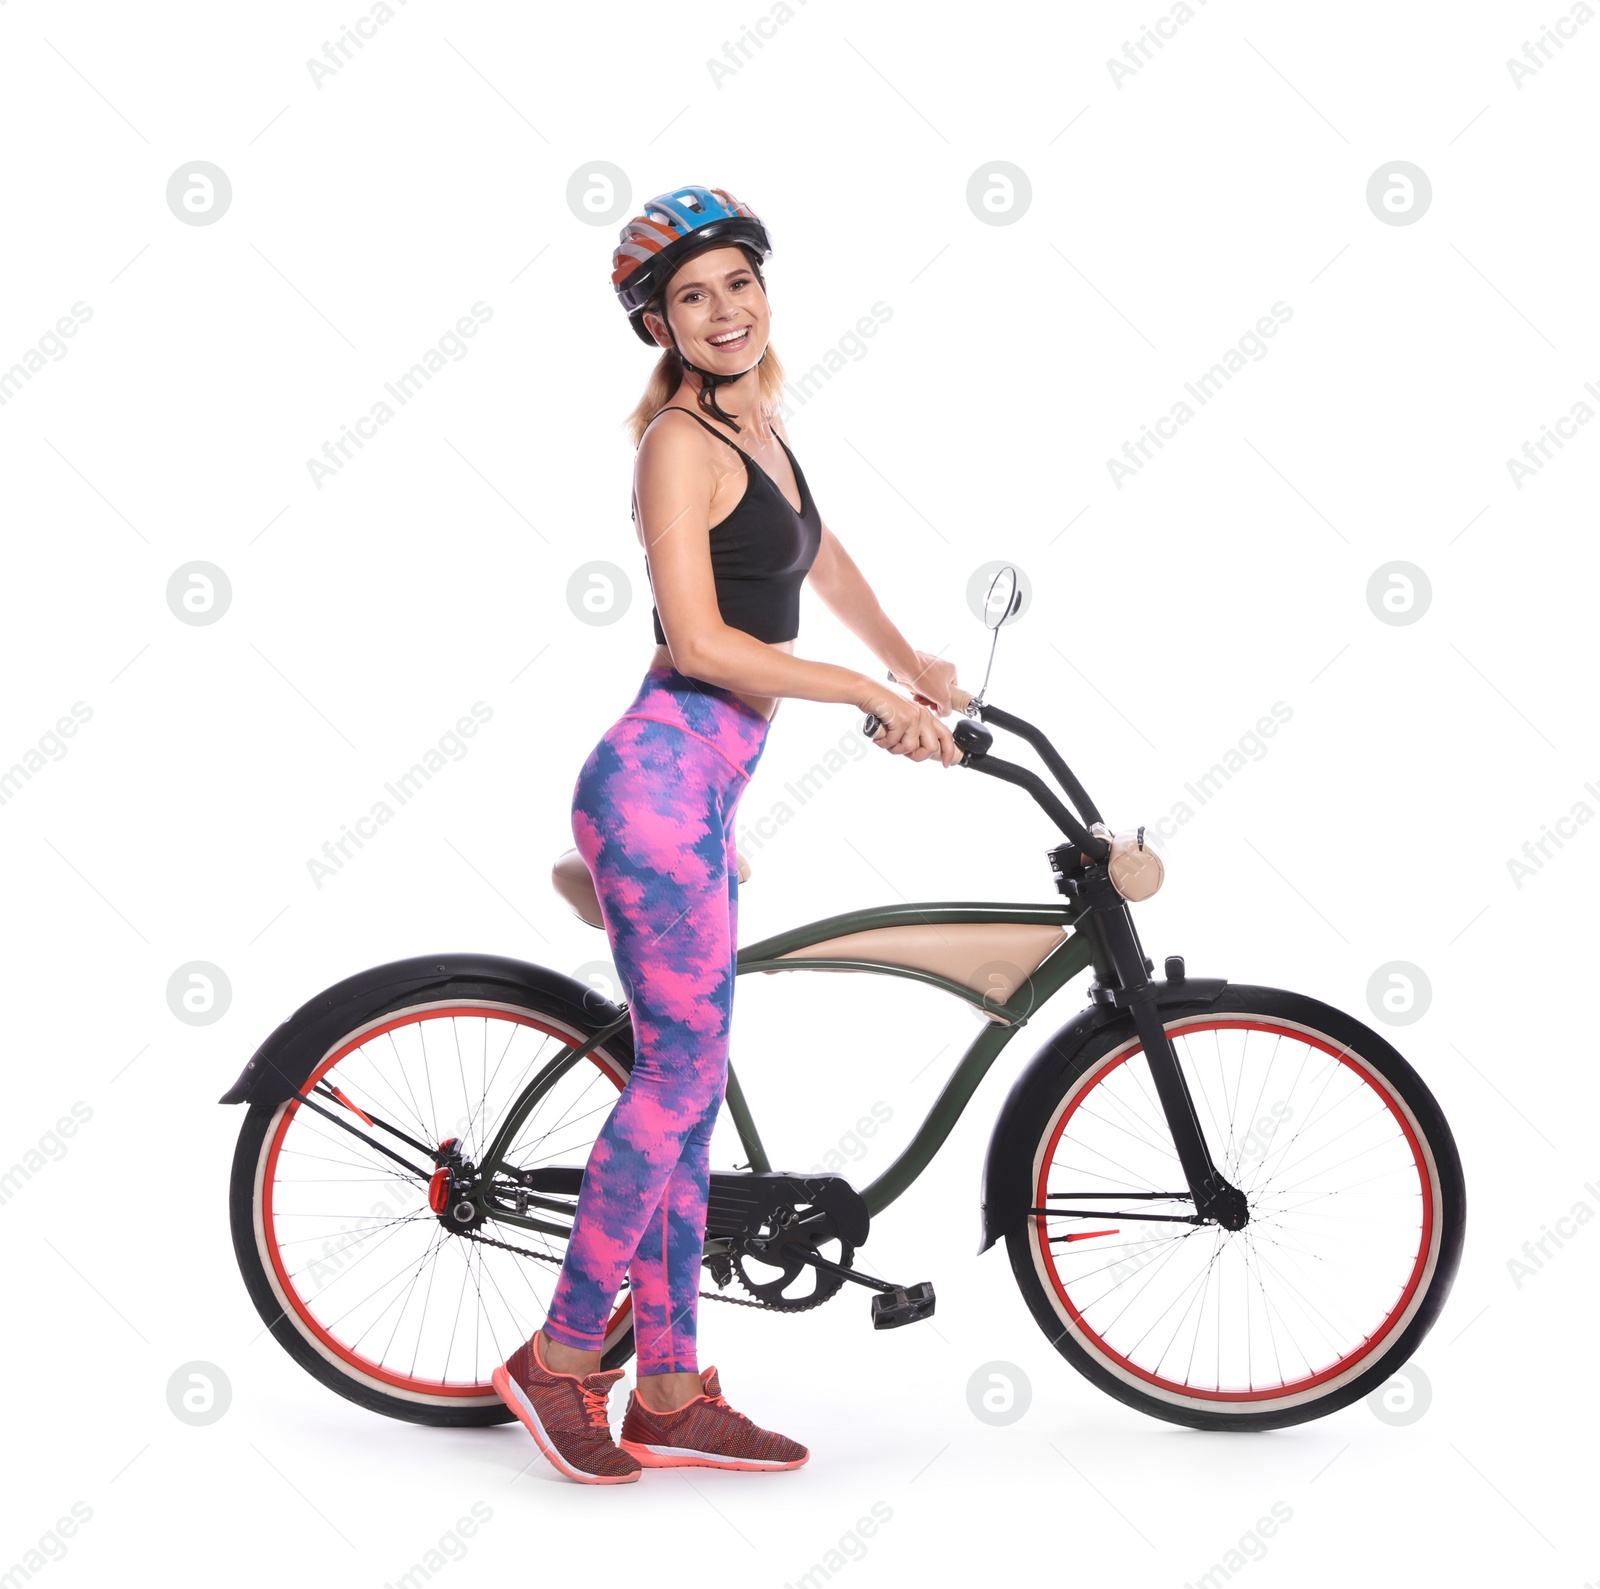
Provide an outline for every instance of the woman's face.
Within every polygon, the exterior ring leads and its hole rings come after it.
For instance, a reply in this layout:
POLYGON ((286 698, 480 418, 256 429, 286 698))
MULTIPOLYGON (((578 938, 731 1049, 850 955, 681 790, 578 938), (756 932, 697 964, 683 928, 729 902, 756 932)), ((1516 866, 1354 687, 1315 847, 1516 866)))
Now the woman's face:
MULTIPOLYGON (((741 247, 730 245, 706 249, 684 263, 670 281, 662 304, 683 355, 695 366, 723 375, 747 371, 765 351, 770 327, 770 308, 762 287, 741 247)), ((659 315, 646 313, 645 322, 662 346, 671 346, 671 338, 659 315)))

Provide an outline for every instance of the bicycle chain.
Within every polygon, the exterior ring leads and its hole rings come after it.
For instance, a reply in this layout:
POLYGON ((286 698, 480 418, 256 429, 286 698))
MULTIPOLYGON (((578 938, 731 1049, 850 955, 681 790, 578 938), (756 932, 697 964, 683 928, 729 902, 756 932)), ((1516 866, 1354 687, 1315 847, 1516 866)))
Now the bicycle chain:
POLYGON ((494 1238, 485 1237, 473 1231, 458 1231, 453 1233, 462 1238, 510 1251, 520 1256, 554 1263, 560 1265, 564 1260, 553 1255, 517 1247, 494 1238))
POLYGON ((786 1310, 776 1309, 762 1301, 727 1295, 720 1292, 710 1292, 700 1291, 699 1296, 731 1305, 743 1306, 767 1312, 777 1313, 786 1310))
MULTIPOLYGON (((773 1313, 806 1311, 828 1298, 782 1309, 773 1307, 762 1301, 726 1295, 720 1292, 707 1292, 702 1290, 698 1293, 700 1297, 732 1305, 743 1306, 773 1313)), ((553 1255, 522 1248, 473 1232, 457 1232, 456 1234, 470 1240, 509 1251, 521 1256, 560 1265, 564 1260, 553 1255)))

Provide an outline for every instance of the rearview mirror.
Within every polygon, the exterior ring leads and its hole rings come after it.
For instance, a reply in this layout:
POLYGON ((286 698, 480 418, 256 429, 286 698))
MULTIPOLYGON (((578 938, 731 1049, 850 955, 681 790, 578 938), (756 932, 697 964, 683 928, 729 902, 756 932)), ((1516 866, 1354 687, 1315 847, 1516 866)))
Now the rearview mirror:
POLYGON ((1022 594, 1016 569, 1011 565, 1002 565, 991 581, 985 596, 982 614, 984 624, 994 635, 982 685, 973 697, 967 709, 969 715, 983 702, 992 666, 1000 628, 1021 610, 1022 594))
POLYGON ((985 598, 983 610, 983 621, 988 629, 997 630, 1020 609, 1022 599, 1015 568, 1005 564, 997 572, 992 580, 985 598))

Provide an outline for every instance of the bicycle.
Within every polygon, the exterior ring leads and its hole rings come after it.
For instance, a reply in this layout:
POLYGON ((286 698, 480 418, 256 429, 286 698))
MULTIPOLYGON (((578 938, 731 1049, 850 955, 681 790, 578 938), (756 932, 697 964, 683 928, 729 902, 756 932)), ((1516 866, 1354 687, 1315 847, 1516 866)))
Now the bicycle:
MULTIPOLYGON (((1065 835, 1048 853, 1059 904, 948 902, 851 910, 740 948, 737 974, 839 969, 915 980, 970 1003, 984 1023, 906 1148, 861 1190, 841 1175, 774 1171, 736 1074, 730 1067, 725 1100, 748 1167, 712 1174, 704 1259, 716 1299, 783 1313, 818 1307, 852 1282, 871 1290, 874 1326, 898 1328, 933 1314, 932 1284, 896 1285, 853 1267, 874 1219, 916 1183, 1006 1046, 1074 976, 1093 970, 1087 1005, 1049 1038, 1015 1079, 994 1126, 983 1171, 980 1254, 1002 1239, 1026 1306, 1057 1352, 1101 1390, 1156 1418, 1203 1429, 1269 1429, 1319 1418, 1372 1392, 1410 1357, 1444 1305, 1459 1263, 1466 1216, 1463 1174, 1449 1125, 1424 1081, 1383 1037, 1334 1007, 1289 991, 1190 975, 1176 954, 1155 978, 1128 907, 1160 886, 1163 866, 1138 832, 1113 835, 1079 781, 1040 729, 984 701, 955 691, 957 764, 1026 790, 1065 835), (1072 808, 1034 772, 992 753, 995 727, 1030 743, 1072 808)), ((406 958, 356 974, 312 997, 264 1041, 222 1103, 249 1103, 233 1160, 229 1205, 235 1251, 251 1299, 281 1345, 322 1384, 369 1409, 424 1425, 490 1425, 512 1417, 489 1383, 489 1372, 543 1320, 592 1140, 633 1063, 629 1008, 555 969, 483 953, 406 958)), ((587 922, 603 925, 587 872, 571 850, 556 864, 557 887, 587 922)), ((625 1288, 610 1319, 602 1364, 619 1367, 634 1350, 625 1288)), ((992 645, 1021 598, 1006 568, 990 590, 992 645)))

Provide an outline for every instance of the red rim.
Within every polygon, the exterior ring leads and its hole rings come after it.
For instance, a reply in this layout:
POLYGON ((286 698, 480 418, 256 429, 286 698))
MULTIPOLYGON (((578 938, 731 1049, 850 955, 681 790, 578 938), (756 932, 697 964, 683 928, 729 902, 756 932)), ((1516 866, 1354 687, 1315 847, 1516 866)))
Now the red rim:
MULTIPOLYGON (((1338 1047, 1314 1032, 1285 1023, 1243 1019, 1210 1019, 1168 1026, 1169 1036, 1178 1037, 1210 1030, 1246 1030, 1266 1032, 1305 1043, 1339 1061, 1380 1097, 1407 1140, 1421 1191, 1423 1214, 1418 1249, 1410 1275, 1397 1301, 1378 1329, 1357 1348, 1317 1373, 1271 1389, 1235 1391, 1194 1387, 1151 1373, 1112 1348, 1089 1324, 1074 1304, 1057 1269, 1043 1217, 1035 1217, 1036 1245, 1043 1258, 1057 1299, 1098 1355, 1151 1385, 1183 1397, 1215 1402, 1269 1402, 1301 1394, 1342 1375, 1385 1341, 1408 1310, 1422 1278, 1433 1244, 1435 1217, 1433 1189, 1420 1144, 1408 1120, 1385 1089, 1375 1086, 1368 1072, 1348 1058, 1348 1047, 1338 1047)), ((1060 1116, 1046 1147, 1034 1193, 1034 1207, 1045 1207, 1048 1179, 1056 1148, 1073 1114, 1116 1068, 1144 1050, 1136 1039, 1128 1049, 1109 1058, 1060 1116)))
MULTIPOLYGON (((291 1099, 275 1126, 265 1169, 262 1196, 262 1227, 268 1253, 280 1290, 305 1328, 330 1352, 370 1378, 414 1393, 465 1399, 479 1399, 497 1394, 489 1379, 475 1385, 398 1375, 337 1340, 312 1315, 288 1275, 277 1241, 274 1219, 273 1192, 277 1162, 289 1124, 301 1108, 297 1100, 291 1099)), ((497 1008, 450 1006, 404 1014, 361 1033, 322 1062, 299 1089, 305 1094, 344 1058, 384 1034, 422 1021, 455 1017, 492 1018, 526 1026, 570 1045, 572 1036, 523 1013, 497 1008)), ((631 1295, 614 1310, 606 1331, 608 1341, 631 1313, 631 1295)), ((626 1082, 590 1053, 591 1063, 617 1086, 619 1094, 626 1082)))

